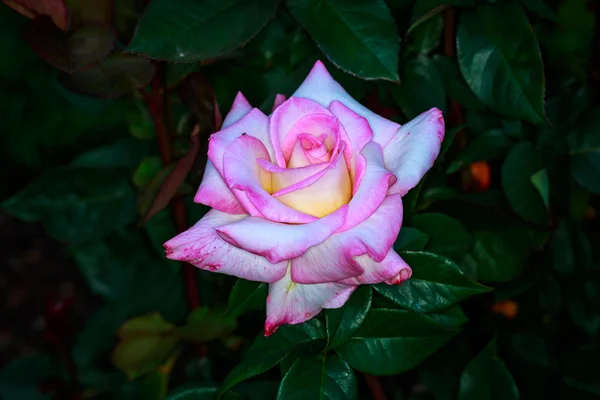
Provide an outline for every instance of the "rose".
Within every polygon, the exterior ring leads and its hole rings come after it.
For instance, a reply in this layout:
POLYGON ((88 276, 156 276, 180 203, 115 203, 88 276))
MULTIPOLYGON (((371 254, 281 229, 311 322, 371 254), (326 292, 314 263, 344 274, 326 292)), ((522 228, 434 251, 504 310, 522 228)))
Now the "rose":
POLYGON ((265 334, 269 335, 283 324, 297 324, 312 318, 324 308, 341 308, 358 285, 382 283, 399 284, 411 277, 411 269, 392 248, 402 223, 402 196, 415 186, 432 165, 439 152, 444 133, 444 123, 440 109, 433 108, 402 126, 376 115, 351 98, 329 74, 321 62, 317 62, 304 82, 288 100, 278 94, 271 117, 250 106, 242 94, 238 94, 221 130, 211 136, 205 173, 194 201, 213 207, 194 227, 165 243, 167 258, 183 260, 203 269, 233 275, 241 278, 269 283, 265 334))

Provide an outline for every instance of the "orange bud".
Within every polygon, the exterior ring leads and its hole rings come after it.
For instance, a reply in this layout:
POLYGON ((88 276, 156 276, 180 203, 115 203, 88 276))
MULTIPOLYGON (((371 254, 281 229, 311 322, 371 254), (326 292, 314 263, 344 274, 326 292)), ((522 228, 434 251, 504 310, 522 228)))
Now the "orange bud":
POLYGON ((491 179, 491 172, 489 164, 487 161, 478 161, 470 164, 469 169, 470 174, 473 185, 477 191, 484 191, 488 189, 490 185, 491 179))
POLYGON ((503 314, 506 318, 510 319, 514 319, 518 314, 518 303, 512 300, 503 300, 498 302, 497 302, 492 305, 491 310, 495 313, 499 314, 503 314))

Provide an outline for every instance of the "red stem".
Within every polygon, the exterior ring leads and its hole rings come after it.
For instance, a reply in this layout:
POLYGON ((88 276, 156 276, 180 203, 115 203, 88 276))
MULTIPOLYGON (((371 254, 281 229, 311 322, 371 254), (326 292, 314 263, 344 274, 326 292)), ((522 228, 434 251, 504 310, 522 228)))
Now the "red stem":
POLYGON ((387 400, 387 397, 380 382, 379 377, 367 374, 364 374, 367 383, 371 391, 374 400, 387 400))

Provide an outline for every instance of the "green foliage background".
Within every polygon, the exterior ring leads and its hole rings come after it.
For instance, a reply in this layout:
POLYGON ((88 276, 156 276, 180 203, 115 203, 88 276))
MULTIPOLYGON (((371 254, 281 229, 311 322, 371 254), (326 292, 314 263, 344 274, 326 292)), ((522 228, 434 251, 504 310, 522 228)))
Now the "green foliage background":
POLYGON ((597 1, 580 0, 282 0, 152 0, 100 1, 56 0, 24 17, 5 5, 0 7, 0 47, 5 52, 0 67, 0 122, 3 180, 0 192, 3 212, 29 223, 41 224, 56 245, 68 249, 74 274, 82 276, 100 305, 68 334, 61 334, 46 351, 11 360, 0 373, 0 399, 228 399, 381 399, 372 385, 379 383, 388 399, 478 399, 597 398, 600 394, 599 346, 600 316, 600 232, 597 214, 600 189, 600 39, 597 1), (162 243, 182 228, 173 211, 183 209, 188 227, 208 210, 191 202, 206 159, 206 139, 216 126, 215 104, 226 113, 238 90, 267 114, 277 93, 291 94, 319 58, 352 96, 386 117, 403 124, 434 105, 444 112, 447 130, 440 156, 424 180, 404 197, 404 225, 394 247, 413 268, 413 277, 401 286, 362 286, 342 309, 327 311, 301 325, 284 327, 267 339, 262 333, 267 286, 198 270, 186 275, 179 264, 164 259, 162 243), (201 307, 191 311, 184 277, 197 283, 201 307), (170 152, 157 139, 157 118, 166 123, 170 152), (201 128, 195 142, 189 140, 195 123, 201 128))

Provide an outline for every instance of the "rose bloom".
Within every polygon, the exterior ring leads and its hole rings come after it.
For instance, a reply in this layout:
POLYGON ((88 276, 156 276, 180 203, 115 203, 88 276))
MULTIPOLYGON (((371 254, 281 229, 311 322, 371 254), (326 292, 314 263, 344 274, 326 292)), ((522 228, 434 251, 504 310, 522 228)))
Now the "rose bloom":
POLYGON ((444 123, 441 110, 433 108, 402 126, 375 114, 353 99, 330 75, 319 60, 302 84, 288 100, 278 94, 271 116, 267 116, 249 104, 242 94, 238 94, 221 130, 211 136, 205 173, 194 201, 213 208, 191 228, 165 243, 167 258, 189 262, 199 268, 251 280, 269 283, 265 335, 272 334, 281 324, 298 324, 310 319, 325 308, 340 308, 359 285, 385 282, 391 285, 400 284, 411 276, 411 269, 392 247, 400 231, 403 213, 401 196, 417 185, 437 157, 444 134, 444 123))

